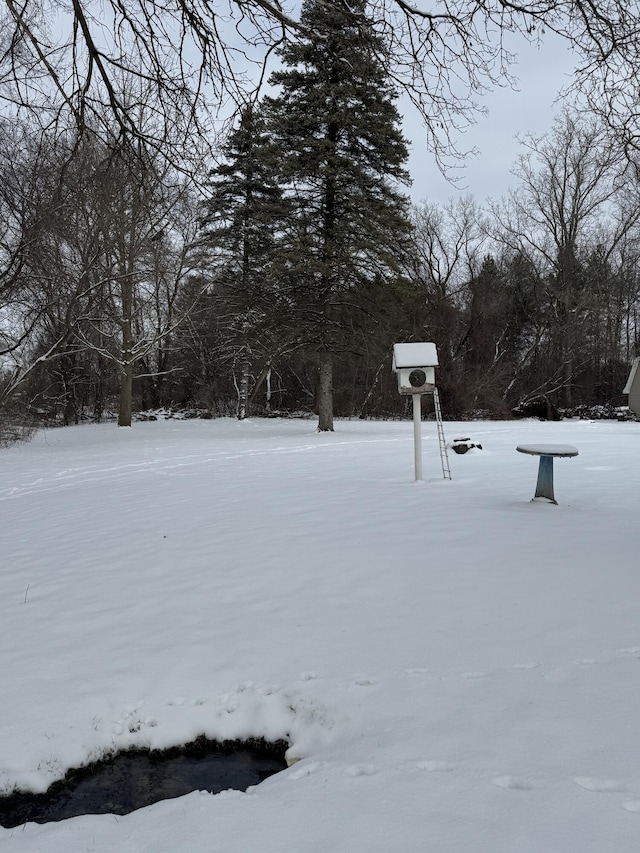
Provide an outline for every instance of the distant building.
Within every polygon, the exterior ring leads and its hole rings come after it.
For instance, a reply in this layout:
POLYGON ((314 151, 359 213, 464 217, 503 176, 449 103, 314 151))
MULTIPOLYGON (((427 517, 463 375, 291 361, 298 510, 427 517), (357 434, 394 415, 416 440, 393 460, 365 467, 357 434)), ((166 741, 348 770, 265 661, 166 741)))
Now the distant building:
POLYGON ((635 414, 640 415, 640 356, 634 359, 630 373, 626 384, 622 394, 629 394, 628 403, 629 407, 635 414))

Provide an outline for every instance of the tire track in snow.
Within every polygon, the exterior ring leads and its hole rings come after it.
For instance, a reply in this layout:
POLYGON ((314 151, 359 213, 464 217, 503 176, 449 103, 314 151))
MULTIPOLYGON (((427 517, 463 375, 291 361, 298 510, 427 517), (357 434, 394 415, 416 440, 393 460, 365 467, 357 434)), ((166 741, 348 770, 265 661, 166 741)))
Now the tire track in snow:
POLYGON ((245 458, 294 455, 324 448, 343 448, 361 444, 398 443, 406 440, 398 438, 382 438, 333 442, 329 441, 292 447, 283 446, 260 449, 235 450, 230 452, 222 450, 212 453, 173 457, 162 457, 139 462, 126 462, 116 466, 103 467, 96 465, 65 469, 40 476, 29 482, 0 489, 0 501, 80 486, 93 483, 113 481, 136 474, 143 474, 151 472, 164 473, 183 468, 212 464, 218 464, 245 458))

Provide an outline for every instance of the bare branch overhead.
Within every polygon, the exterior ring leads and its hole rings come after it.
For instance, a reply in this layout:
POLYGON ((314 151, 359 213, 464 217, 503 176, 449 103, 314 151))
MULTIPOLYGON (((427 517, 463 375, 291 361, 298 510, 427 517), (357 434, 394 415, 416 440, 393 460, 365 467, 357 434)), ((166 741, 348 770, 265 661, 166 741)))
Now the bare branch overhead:
MULTIPOLYGON (((0 45, 0 96, 7 111, 36 110, 50 122, 70 111, 80 129, 107 104, 125 135, 140 134, 123 93, 135 78, 174 133, 180 144, 206 130, 211 111, 244 100, 264 78, 264 65, 273 49, 285 39, 295 38, 301 29, 295 5, 286 6, 278 0, 106 0, 102 3, 80 0, 4 0, 0 45)), ((510 84, 512 34, 538 41, 551 31, 565 38, 578 63, 576 82, 599 110, 607 110, 611 123, 625 128, 627 143, 635 142, 637 111, 629 99, 629 87, 640 67, 640 15, 637 5, 617 0, 536 0, 521 3, 507 0, 419 0, 369 0, 366 14, 387 45, 389 72, 399 89, 404 90, 423 117, 428 142, 441 165, 455 152, 458 133, 472 122, 480 109, 479 94, 493 86, 510 84)), ((348 0, 331 0, 333 4, 352 10, 348 0)))

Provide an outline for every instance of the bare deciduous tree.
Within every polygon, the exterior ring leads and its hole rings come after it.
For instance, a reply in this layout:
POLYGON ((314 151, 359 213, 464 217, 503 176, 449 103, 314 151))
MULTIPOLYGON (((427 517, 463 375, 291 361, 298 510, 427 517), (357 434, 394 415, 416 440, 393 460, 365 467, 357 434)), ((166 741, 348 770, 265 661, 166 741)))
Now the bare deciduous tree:
MULTIPOLYGON (((0 65, 0 96, 12 110, 35 109, 44 125, 70 112, 79 129, 94 123, 107 105, 124 136, 138 136, 141 132, 125 96, 123 82, 137 78, 153 91, 153 99, 162 122, 144 132, 148 143, 167 152, 167 138, 176 153, 183 146, 184 139, 207 124, 207 107, 216 106, 262 80, 268 55, 285 38, 294 37, 302 28, 294 12, 276 0, 227 0, 221 4, 205 0, 178 0, 169 6, 156 0, 107 0, 103 2, 52 0, 46 7, 42 0, 4 0, 0 65)), ((424 118, 428 143, 441 163, 451 154, 456 132, 474 120, 480 95, 487 87, 510 82, 509 38, 516 33, 532 40, 542 39, 548 30, 559 34, 575 52, 579 64, 576 82, 592 95, 612 99, 611 120, 626 127, 635 108, 622 97, 627 82, 633 90, 640 62, 639 14, 637 6, 620 0, 604 0, 575 3, 571 0, 529 0, 526 4, 492 0, 456 0, 426 5, 422 0, 369 0, 366 14, 386 45, 388 70, 394 81, 405 90, 424 118)), ((358 19, 348 0, 330 0, 358 19)))
POLYGON ((602 261, 607 264, 640 221, 640 193, 625 177, 628 166, 620 150, 612 145, 601 124, 595 120, 585 121, 566 111, 557 120, 552 131, 542 136, 529 135, 522 140, 527 152, 520 156, 514 173, 522 184, 511 193, 507 204, 494 207, 504 241, 514 250, 528 256, 546 274, 545 303, 551 371, 548 377, 548 390, 561 391, 560 404, 572 406, 572 387, 577 369, 576 356, 583 348, 585 334, 599 321, 599 314, 607 309, 604 297, 598 298, 597 286, 590 281, 586 264, 602 246, 602 261))
MULTIPOLYGON (((3 379, 0 400, 16 393, 44 369, 54 376, 62 398, 65 424, 79 418, 79 402, 76 398, 77 377, 86 369, 88 360, 112 362, 120 377, 120 424, 130 426, 132 383, 142 372, 153 399, 169 367, 170 338, 189 307, 184 299, 177 311, 178 297, 196 259, 192 249, 197 232, 199 208, 189 179, 173 170, 160 155, 130 157, 126 145, 123 153, 114 138, 112 148, 87 133, 80 141, 74 133, 53 138, 41 136, 38 128, 31 134, 14 129, 6 133, 0 146, 0 206, 4 228, 0 238, 0 354, 3 358, 3 379)), ((102 390, 95 388, 96 415, 102 411, 102 390)))
POLYGON ((4 125, 0 138, 0 208, 2 212, 3 231, 0 241, 0 354, 3 358, 4 378, 0 400, 7 398, 23 387, 37 368, 70 350, 74 327, 85 300, 95 286, 92 270, 96 255, 95 237, 87 229, 75 196, 71 198, 66 190, 63 175, 68 173, 70 146, 64 138, 45 144, 39 132, 28 126, 4 125))
POLYGON ((112 150, 99 147, 95 186, 88 214, 99 236, 100 253, 94 265, 103 283, 93 307, 75 326, 75 338, 116 364, 120 379, 119 426, 131 426, 133 382, 135 378, 146 378, 152 390, 152 399, 167 370, 170 339, 188 308, 178 312, 176 307, 181 289, 195 262, 193 247, 197 231, 197 206, 189 181, 171 170, 164 159, 156 155, 130 158, 115 146, 112 150))

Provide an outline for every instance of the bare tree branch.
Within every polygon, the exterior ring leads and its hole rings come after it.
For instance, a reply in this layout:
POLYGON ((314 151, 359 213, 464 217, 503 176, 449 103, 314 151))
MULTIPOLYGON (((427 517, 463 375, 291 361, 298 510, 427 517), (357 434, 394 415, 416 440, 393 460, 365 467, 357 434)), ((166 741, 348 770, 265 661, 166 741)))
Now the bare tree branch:
MULTIPOLYGON (((71 0, 71 7, 57 0, 11 0, 5 0, 4 35, 0 43, 0 97, 15 110, 37 110, 54 122, 66 110, 81 128, 108 105, 124 136, 143 135, 161 151, 163 142, 148 129, 140 129, 131 113, 123 88, 136 78, 172 132, 176 150, 196 134, 205 133, 210 117, 221 107, 243 102, 263 80, 271 52, 285 38, 295 38, 301 28, 294 11, 275 0, 104 0, 71 0)), ((640 15, 637 5, 617 0, 535 0, 523 4, 509 0, 438 0, 428 6, 407 0, 369 0, 366 14, 388 49, 389 74, 422 114, 428 143, 442 166, 456 151, 458 133, 474 121, 480 109, 479 97, 488 87, 511 84, 510 68, 514 59, 507 42, 515 33, 536 42, 552 31, 565 39, 579 63, 575 85, 625 133, 626 144, 638 144, 637 111, 628 87, 640 68, 640 15)), ((331 0, 355 17, 348 0, 331 0)))

